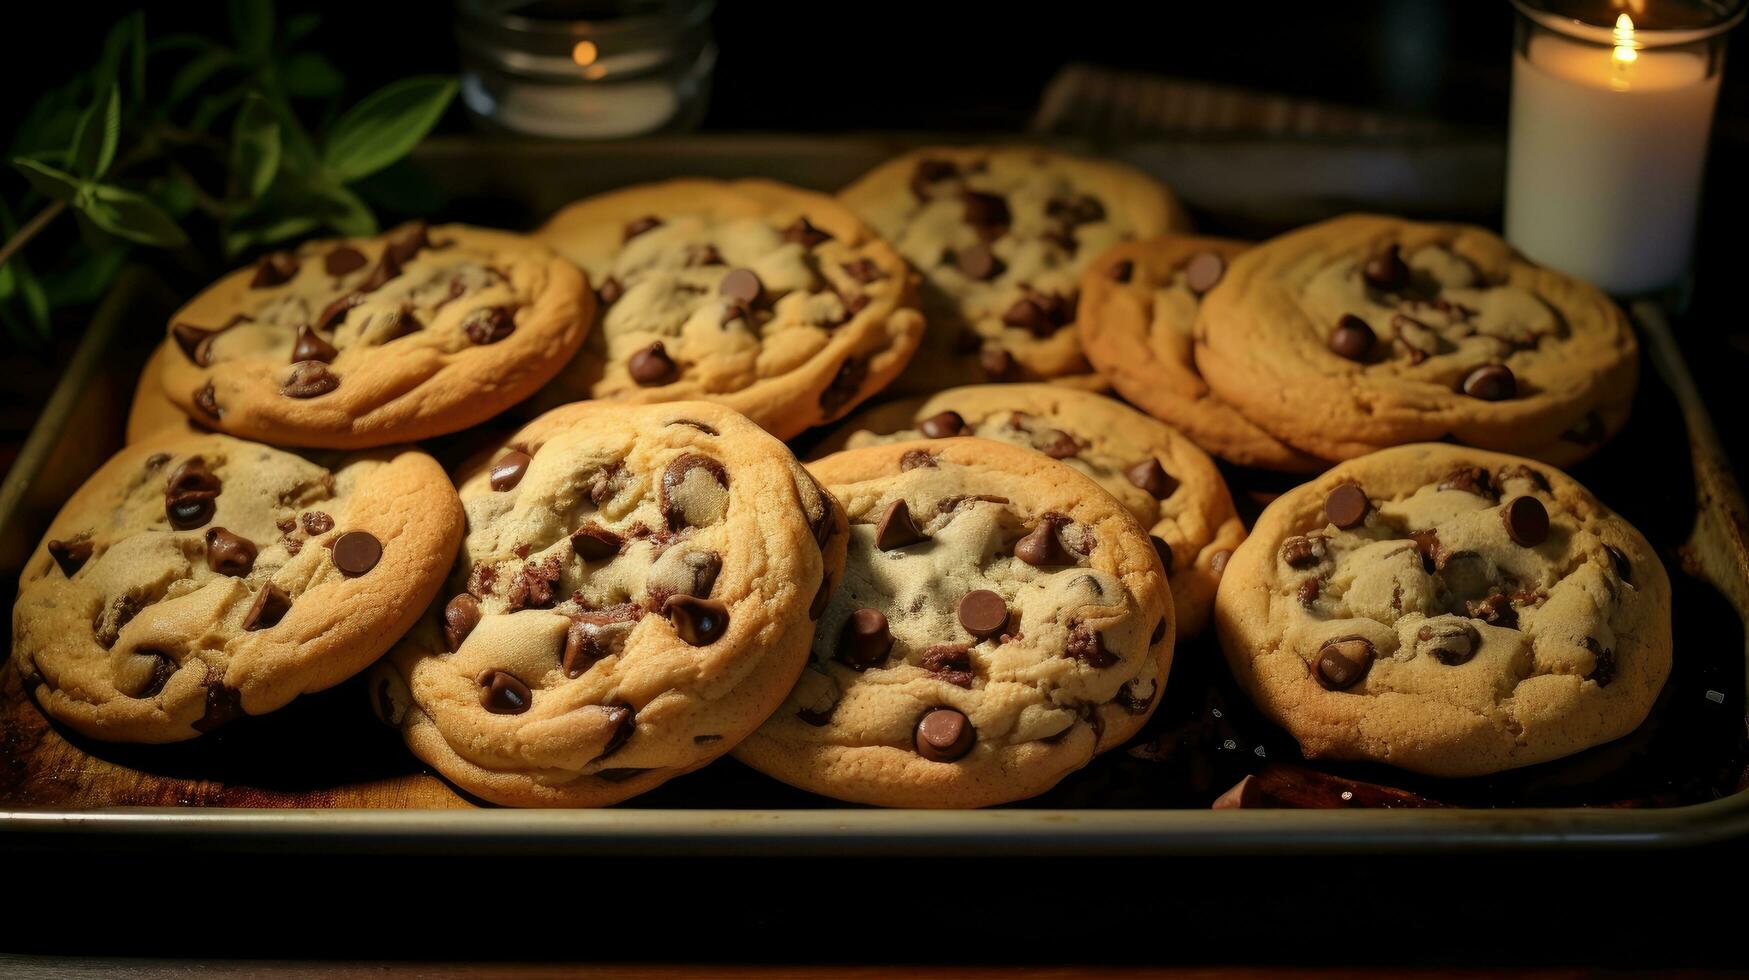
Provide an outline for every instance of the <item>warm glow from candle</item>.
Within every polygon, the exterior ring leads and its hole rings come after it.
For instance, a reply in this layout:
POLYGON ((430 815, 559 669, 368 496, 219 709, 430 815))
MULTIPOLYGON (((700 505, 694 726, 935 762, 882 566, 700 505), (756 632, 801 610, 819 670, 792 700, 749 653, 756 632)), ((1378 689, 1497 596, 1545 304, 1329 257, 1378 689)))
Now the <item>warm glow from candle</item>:
POLYGON ((585 40, 577 43, 573 50, 573 59, 578 66, 589 66, 598 58, 598 47, 592 42, 585 40))
POLYGON ((1613 58, 1618 67, 1633 63, 1638 57, 1633 21, 1627 13, 1623 12, 1618 17, 1613 30, 1614 44, 1613 58))

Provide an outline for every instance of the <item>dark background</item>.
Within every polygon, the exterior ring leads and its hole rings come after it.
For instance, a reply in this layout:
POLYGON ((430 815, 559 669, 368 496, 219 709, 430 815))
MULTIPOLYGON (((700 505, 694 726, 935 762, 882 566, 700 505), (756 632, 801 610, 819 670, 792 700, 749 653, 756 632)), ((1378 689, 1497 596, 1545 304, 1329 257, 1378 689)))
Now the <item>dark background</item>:
MULTIPOLYGON (((29 853, 8 859, 10 896, 24 916, 7 914, 10 950, 280 956, 318 953, 640 959, 927 959, 1031 964, 1069 960, 1486 964, 1506 961, 1604 966, 1711 963, 1741 965, 1743 845, 1645 856, 1382 858, 1101 862, 740 862, 539 862, 481 859, 355 861, 170 854, 33 862, 29 853)), ((1331 0, 1315 3, 1128 3, 1082 0, 1067 4, 878 2, 793 4, 726 0, 713 19, 720 50, 706 131, 1018 131, 1029 120, 1046 80, 1074 60, 1214 81, 1441 119, 1473 131, 1505 131, 1513 15, 1505 0, 1331 0)), ((327 16, 312 42, 347 73, 346 103, 399 76, 457 68, 448 4, 281 1, 281 11, 321 10, 327 16)), ((34 94, 90 63, 111 21, 137 3, 9 3, 0 32, 0 136, 9 136, 34 94)), ((1740 185, 1749 146, 1749 71, 1740 66, 1724 78, 1702 254, 1702 293, 1715 310, 1731 311, 1742 255, 1740 185)), ((1742 416, 1741 376, 1749 357, 1735 314, 1696 361, 1720 419, 1742 416)), ((147 32, 225 32, 223 3, 147 4, 147 32)), ((16 440, 32 416, 22 406, 6 427, 16 440)), ((460 133, 471 127, 457 106, 442 128, 460 133)), ((17 179, 5 176, 0 193, 15 194, 17 179)))

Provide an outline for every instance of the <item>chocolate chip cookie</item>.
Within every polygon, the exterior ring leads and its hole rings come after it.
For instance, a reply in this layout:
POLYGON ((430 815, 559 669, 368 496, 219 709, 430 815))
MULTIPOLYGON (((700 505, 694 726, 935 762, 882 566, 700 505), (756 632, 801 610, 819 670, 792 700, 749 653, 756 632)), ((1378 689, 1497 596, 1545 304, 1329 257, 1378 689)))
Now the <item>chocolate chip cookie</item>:
POLYGON ((216 282, 172 317, 168 338, 177 348, 161 370, 167 395, 197 422, 222 431, 284 445, 347 448, 381 445, 452 433, 484 421, 537 391, 579 347, 593 317, 594 298, 580 269, 522 235, 457 225, 430 227, 416 222, 375 238, 319 241, 271 255, 216 282))
POLYGON ((1315 472, 1329 464, 1289 446, 1262 429, 1213 392, 1197 371, 1193 354, 1194 325, 1202 297, 1220 283, 1230 262, 1249 245, 1235 240, 1169 235, 1115 245, 1091 263, 1082 277, 1077 331, 1089 362, 1124 398, 1177 428, 1208 451, 1237 464, 1291 472, 1315 472))
POLYGON ((160 343, 149 357, 136 384, 126 423, 125 438, 129 445, 165 429, 175 429, 180 432, 199 432, 204 430, 170 400, 165 393, 160 381, 163 365, 175 353, 172 343, 167 340, 160 343))
POLYGON ((1272 502, 1229 563, 1216 602, 1216 627, 1234 674, 1261 709, 1295 736, 1308 756, 1378 761, 1438 777, 1476 776, 1553 759, 1626 735, 1645 719, 1672 666, 1670 585, 1656 554, 1641 534, 1559 470, 1516 457, 1441 444, 1419 444, 1386 450, 1343 464, 1272 502))
POLYGON ((1246 534, 1225 484, 1210 457, 1174 429, 1101 394, 1042 384, 972 386, 945 391, 931 397, 887 403, 865 411, 848 421, 821 448, 822 454, 846 448, 967 435, 1020 445, 1064 462, 1093 479, 1120 502, 1151 535, 1170 582, 1180 639, 1199 634, 1208 617, 1224 563, 1246 534))
POLYGON ((1471 226, 1419 223, 1381 216, 1350 215, 1289 233, 1240 254, 1201 305, 1195 356, 1198 368, 1217 395, 1277 438, 1313 456, 1341 460, 1400 443, 1445 439, 1565 465, 1589 455, 1625 423, 1637 381, 1637 345, 1625 315, 1598 288, 1525 261, 1496 235, 1471 226))
POLYGON ((778 441, 735 412, 705 401, 642 406, 587 401, 549 411, 463 469, 458 480, 469 527, 446 593, 372 678, 373 701, 384 719, 399 726, 413 752, 466 792, 494 803, 526 806, 597 806, 631 797, 717 758, 758 726, 784 700, 805 660, 813 626, 842 562, 847 537, 841 511, 778 441))
POLYGON ((1082 355, 1075 330, 1079 276, 1086 264, 1116 242, 1190 228, 1173 194, 1147 174, 1119 164, 1026 147, 932 147, 913 151, 877 167, 841 193, 839 198, 887 237, 924 276, 923 310, 930 326, 921 350, 894 390, 915 395, 963 384, 1008 381, 1054 381, 1092 389, 1105 386, 1082 355))
POLYGON ((914 353, 924 328, 916 306, 914 277, 897 253, 832 198, 765 180, 718 181, 693 179, 635 187, 576 202, 558 213, 537 234, 587 270, 598 285, 601 319, 584 348, 536 402, 543 407, 590 397, 645 404, 703 398, 739 411, 779 438, 788 439, 811 426, 839 418, 894 378, 914 353))
POLYGON ((734 754, 758 770, 799 788, 844 800, 893 806, 973 807, 1032 797, 1139 730, 1160 699, 1175 643, 1172 601, 1156 549, 1137 519, 1086 475, 1037 452, 979 438, 946 438, 848 450, 810 464, 810 471, 837 497, 850 518, 850 543, 842 582, 827 601, 813 640, 813 656, 789 698, 734 754))
POLYGON ((463 516, 452 486, 435 460, 412 449, 384 449, 368 453, 299 455, 218 434, 187 434, 162 430, 110 458, 64 506, 21 576, 13 620, 13 657, 44 713, 89 737, 110 741, 161 743, 193 738, 238 716, 270 713, 301 694, 328 688, 366 668, 410 626, 435 596, 461 539, 463 516))

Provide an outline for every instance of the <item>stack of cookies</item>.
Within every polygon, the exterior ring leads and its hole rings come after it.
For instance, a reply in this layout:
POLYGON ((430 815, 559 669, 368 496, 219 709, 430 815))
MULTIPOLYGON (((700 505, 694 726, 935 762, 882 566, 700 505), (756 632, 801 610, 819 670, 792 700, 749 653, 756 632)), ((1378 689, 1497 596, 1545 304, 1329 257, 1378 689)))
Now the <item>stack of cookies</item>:
POLYGON ((419 222, 371 239, 309 242, 224 277, 175 314, 136 394, 128 442, 62 509, 19 583, 13 660, 40 710, 91 739, 183 741, 368 671, 369 707, 429 766, 470 797, 504 805, 595 807, 626 799, 729 754, 772 778, 834 799, 894 806, 977 807, 1034 796, 1139 732, 1162 700, 1177 644, 1213 628, 1241 687, 1313 757, 1355 758, 1451 777, 1532 764, 1620 736, 1643 720, 1670 667, 1669 582, 1646 540, 1554 467, 1588 454, 1623 426, 1634 394, 1636 346, 1623 316, 1595 289, 1528 264, 1486 231, 1376 217, 1345 217, 1258 244, 1193 236, 1179 202, 1153 178, 1116 164, 1030 148, 933 148, 891 160, 833 198, 764 180, 683 180, 619 190, 567 206, 532 235, 419 222), (1249 537, 1214 456, 1229 467, 1318 475, 1268 506, 1249 537), (418 443, 444 438, 448 472, 418 443))

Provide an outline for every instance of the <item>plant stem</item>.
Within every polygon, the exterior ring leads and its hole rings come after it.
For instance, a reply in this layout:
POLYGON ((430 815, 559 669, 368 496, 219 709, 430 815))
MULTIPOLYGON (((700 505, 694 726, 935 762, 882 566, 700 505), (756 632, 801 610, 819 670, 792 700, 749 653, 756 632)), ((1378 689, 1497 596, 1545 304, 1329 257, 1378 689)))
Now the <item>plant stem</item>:
POLYGON ((17 231, 0 249, 0 266, 4 266, 7 261, 58 216, 66 207, 66 202, 57 200, 51 203, 17 231))

